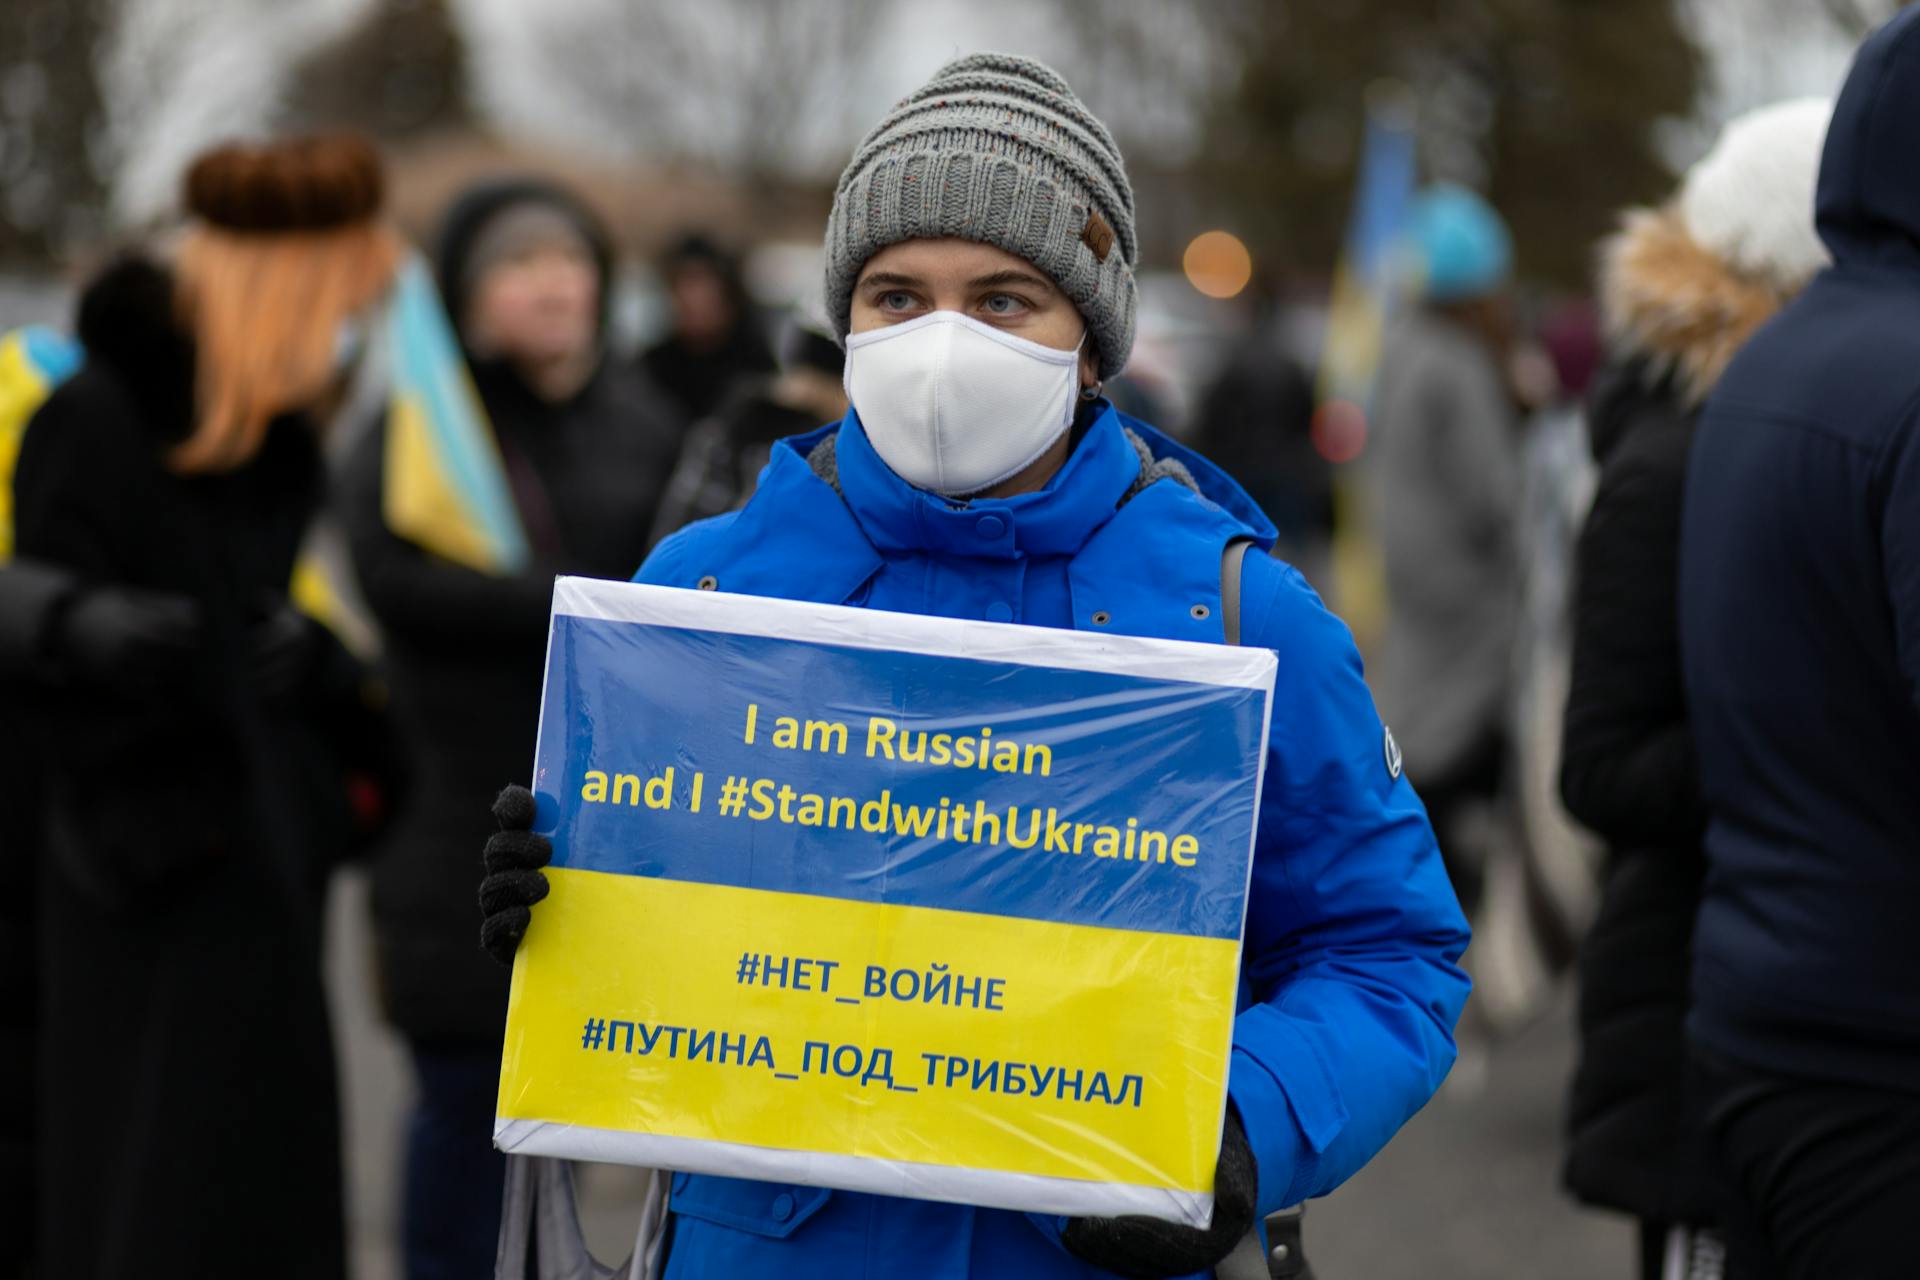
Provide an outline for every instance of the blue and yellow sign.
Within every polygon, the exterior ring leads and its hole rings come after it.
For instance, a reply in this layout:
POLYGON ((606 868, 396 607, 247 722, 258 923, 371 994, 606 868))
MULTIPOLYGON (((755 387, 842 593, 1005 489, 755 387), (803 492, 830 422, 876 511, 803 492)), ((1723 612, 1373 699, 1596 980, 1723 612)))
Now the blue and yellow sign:
POLYGON ((1192 1224, 1207 1221, 1224 1108, 1241 938, 1275 660, 1271 651, 1103 636, 563 578, 556 588, 535 779, 540 828, 554 839, 551 897, 539 905, 515 965, 496 1130, 501 1148, 1071 1215, 1143 1213, 1192 1224))

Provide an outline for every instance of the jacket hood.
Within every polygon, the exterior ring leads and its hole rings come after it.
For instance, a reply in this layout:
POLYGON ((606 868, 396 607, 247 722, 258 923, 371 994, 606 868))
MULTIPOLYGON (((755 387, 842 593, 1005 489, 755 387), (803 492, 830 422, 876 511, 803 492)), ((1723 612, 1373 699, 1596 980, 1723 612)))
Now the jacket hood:
POLYGON ((611 293, 613 252, 611 238, 604 224, 584 203, 560 185, 533 178, 515 178, 485 183, 468 189, 454 201, 443 218, 434 254, 436 280, 449 315, 458 328, 468 306, 468 263, 481 232, 493 218, 515 206, 528 203, 543 204, 559 210, 576 225, 589 246, 600 285, 602 328, 604 332, 611 293))
POLYGON ((1208 458, 1184 446, 1165 433, 1129 415, 1118 414, 1127 435, 1142 460, 1142 480, 1149 484, 1166 477, 1186 484, 1208 502, 1218 507, 1244 526, 1248 535, 1265 550, 1270 550, 1278 536, 1275 526, 1238 480, 1208 458))
POLYGON ((1824 150, 1816 198, 1816 221, 1821 236, 1840 265, 1900 266, 1920 270, 1920 168, 1913 161, 1920 144, 1920 8, 1909 8, 1882 27, 1860 49, 1837 102, 1824 150))
POLYGON ((164 440, 179 440, 190 431, 193 413, 195 346, 190 332, 179 322, 172 271, 151 258, 134 252, 111 261, 82 291, 76 308, 75 331, 90 363, 111 371, 142 414, 164 440))
POLYGON ((1603 321, 1615 358, 1638 369, 1644 377, 1656 382, 1669 377, 1688 408, 1706 399, 1731 359, 1755 330, 1779 310, 1786 299, 1776 286, 1737 272, 1702 246, 1689 233, 1676 209, 1634 210, 1626 216, 1622 230, 1603 245, 1600 278, 1603 321))

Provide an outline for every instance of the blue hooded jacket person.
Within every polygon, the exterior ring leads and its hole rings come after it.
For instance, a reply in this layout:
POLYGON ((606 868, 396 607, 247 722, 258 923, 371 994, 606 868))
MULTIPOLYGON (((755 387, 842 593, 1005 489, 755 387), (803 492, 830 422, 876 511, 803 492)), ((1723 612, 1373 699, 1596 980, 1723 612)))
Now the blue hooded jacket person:
MULTIPOLYGON (((1364 1165, 1429 1097, 1450 1068, 1467 982, 1457 964, 1468 937, 1427 821, 1368 693, 1351 636, 1295 571, 1264 553, 1275 532, 1244 492, 1215 466, 1099 399, 1097 376, 1116 373, 1131 346, 1134 307, 1132 198, 1113 141, 1054 72, 1022 58, 978 54, 949 65, 869 134, 841 181, 827 240, 829 316, 848 343, 852 410, 841 422, 780 444, 746 507, 687 528, 658 547, 636 577, 639 582, 963 618, 1221 643, 1223 553, 1236 539, 1252 542, 1241 579, 1240 640, 1281 652, 1246 932, 1229 1089, 1231 1101, 1211 1231, 1135 1219, 1074 1219, 725 1177, 675 1175, 665 1270, 670 1280, 719 1275, 1075 1278, 1206 1275, 1260 1215, 1331 1190, 1364 1165), (1045 384, 1045 404, 1028 404, 1010 386, 1045 384), (1053 342, 1041 341, 1042 323, 1065 318, 1053 342)), ((544 840, 510 828, 490 843, 484 938, 497 955, 510 955, 545 887, 530 880, 544 840)))
POLYGON ((1911 1275, 1910 1218, 1920 1199, 1920 846, 1920 514, 1920 168, 1920 10, 1907 10, 1863 45, 1832 114, 1815 197, 1816 224, 1834 263, 1741 350, 1705 406, 1688 472, 1680 567, 1682 663, 1709 823, 1705 839, 1709 870, 1695 937, 1690 1035, 1706 1066, 1709 1133, 1748 1223, 1729 1248, 1751 1247, 1773 1275, 1911 1275))

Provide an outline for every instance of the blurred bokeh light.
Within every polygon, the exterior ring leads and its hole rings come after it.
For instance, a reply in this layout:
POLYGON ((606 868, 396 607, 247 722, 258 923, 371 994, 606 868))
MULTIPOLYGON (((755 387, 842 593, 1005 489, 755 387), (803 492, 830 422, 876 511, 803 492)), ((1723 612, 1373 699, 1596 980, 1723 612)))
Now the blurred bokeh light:
POLYGON ((1196 290, 1209 297, 1223 299, 1235 297, 1245 289, 1252 277, 1252 259, 1247 246, 1232 233, 1213 229, 1196 236, 1187 247, 1183 259, 1183 268, 1187 278, 1196 290))

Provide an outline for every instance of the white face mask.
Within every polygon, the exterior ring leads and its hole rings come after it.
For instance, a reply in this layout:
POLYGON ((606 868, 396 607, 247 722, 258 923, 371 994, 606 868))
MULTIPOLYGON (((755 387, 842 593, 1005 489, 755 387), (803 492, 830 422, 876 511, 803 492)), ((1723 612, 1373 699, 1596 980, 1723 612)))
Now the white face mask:
POLYGON ((1077 382, 1078 349, 1060 350, 1009 334, 956 312, 943 310, 848 338, 844 385, 874 450, 895 473, 915 487, 952 497, 974 494, 1011 478, 1036 461, 1071 426, 1077 382))

